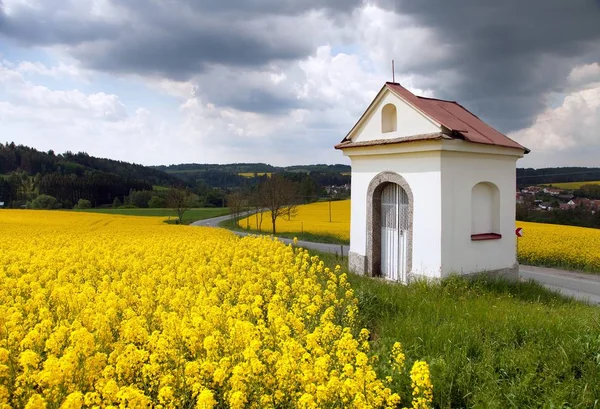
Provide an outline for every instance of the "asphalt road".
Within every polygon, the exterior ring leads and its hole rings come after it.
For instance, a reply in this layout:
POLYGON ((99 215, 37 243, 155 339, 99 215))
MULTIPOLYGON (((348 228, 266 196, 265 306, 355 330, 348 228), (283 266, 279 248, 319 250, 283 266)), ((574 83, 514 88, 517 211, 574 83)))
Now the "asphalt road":
POLYGON ((535 280, 550 289, 575 298, 593 304, 600 304, 600 275, 585 274, 576 272, 549 268, 521 265, 519 275, 521 280, 535 280))
MULTIPOLYGON (((298 240, 298 245, 304 248, 327 253, 341 254, 345 256, 348 254, 349 249, 349 245, 343 245, 323 243, 317 243, 298 240)), ((201 220, 191 223, 194 226, 200 226, 217 227, 223 221, 230 219, 232 215, 227 215, 209 219, 201 220)), ((251 235, 254 233, 249 233, 234 231, 231 232, 241 236, 251 235)), ((292 239, 282 238, 277 238, 281 241, 287 244, 291 243, 292 239)))
MULTIPOLYGON (((579 300, 588 302, 594 304, 600 305, 600 275, 594 275, 550 268, 537 267, 521 265, 519 273, 520 280, 524 281, 531 280, 538 282, 548 289, 559 292, 567 296, 571 296, 579 300)), ((345 256, 348 254, 349 246, 323 243, 317 243, 302 241, 298 241, 298 245, 304 248, 316 250, 322 252, 341 254, 345 256)), ((195 226, 203 226, 218 227, 219 223, 230 218, 230 214, 225 216, 202 220, 192 223, 195 226)), ((280 238, 278 239, 287 244, 291 243, 292 239, 280 238)), ((233 232, 241 236, 245 236, 249 233, 241 232, 233 232)))

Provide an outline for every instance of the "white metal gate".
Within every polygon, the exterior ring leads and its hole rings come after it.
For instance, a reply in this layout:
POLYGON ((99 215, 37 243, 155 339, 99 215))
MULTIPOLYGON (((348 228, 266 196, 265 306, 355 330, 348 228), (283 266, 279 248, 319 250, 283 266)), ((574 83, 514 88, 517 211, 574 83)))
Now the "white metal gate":
POLYGON ((396 281, 406 282, 407 246, 409 222, 409 212, 408 197, 405 191, 398 184, 390 183, 382 190, 381 203, 381 273, 384 278, 396 281))

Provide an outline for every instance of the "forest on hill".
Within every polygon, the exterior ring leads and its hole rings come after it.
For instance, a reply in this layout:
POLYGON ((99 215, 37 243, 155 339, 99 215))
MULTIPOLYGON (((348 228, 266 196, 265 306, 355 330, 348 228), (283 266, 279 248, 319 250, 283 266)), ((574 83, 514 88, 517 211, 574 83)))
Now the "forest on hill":
POLYGON ((91 157, 85 152, 56 154, 52 150, 44 152, 25 146, 12 143, 0 144, 0 202, 4 202, 6 206, 23 207, 40 195, 52 196, 63 207, 72 207, 81 199, 89 200, 94 206, 111 204, 115 198, 127 196, 131 191, 152 190, 152 185, 169 185, 182 184, 181 180, 164 172, 143 166, 115 160, 91 157))
POLYGON ((244 173, 255 173, 259 174, 264 173, 302 172, 308 173, 315 172, 319 172, 346 173, 351 171, 351 166, 342 164, 329 165, 325 164, 309 165, 298 165, 283 167, 274 166, 263 163, 243 163, 221 164, 205 164, 189 163, 185 164, 153 166, 155 168, 170 173, 196 172, 211 171, 217 171, 237 174, 244 173))
POLYGON ((578 182, 595 181, 600 180, 600 168, 574 167, 555 167, 551 168, 541 168, 537 169, 529 168, 517 168, 517 185, 519 188, 527 186, 545 184, 573 182, 578 182))
POLYGON ((184 187, 196 196, 195 207, 217 207, 226 205, 225 196, 233 191, 242 190, 249 191, 254 189, 274 173, 280 173, 287 179, 298 184, 301 188, 298 194, 304 199, 328 195, 324 187, 349 184, 350 176, 340 172, 349 172, 350 168, 346 165, 318 165, 278 167, 260 163, 248 163, 221 165, 185 164, 153 167, 91 156, 85 152, 57 154, 51 150, 46 152, 13 143, 0 144, 0 202, 2 207, 30 207, 35 206, 34 200, 41 196, 52 198, 51 206, 71 209, 83 200, 94 207, 111 206, 159 207, 164 206, 165 187, 184 187))
MULTIPOLYGON (((298 193, 303 202, 331 195, 333 190, 349 192, 351 166, 342 164, 330 165, 322 164, 279 167, 261 163, 203 164, 192 163, 163 166, 146 166, 110 159, 93 157, 84 152, 56 154, 53 150, 45 152, 13 143, 0 144, 0 202, 4 202, 4 207, 26 207, 40 194, 54 197, 60 207, 71 208, 81 199, 87 200, 95 207, 112 205, 116 198, 118 204, 146 207, 149 200, 154 197, 153 204, 159 206, 165 202, 161 199, 165 192, 159 187, 184 187, 197 196, 197 206, 225 206, 225 195, 233 192, 254 190, 273 174, 278 174, 301 187, 298 193), (345 187, 338 190, 332 187, 345 187)), ((551 183, 600 180, 600 168, 564 167, 563 168, 517 169, 517 183, 519 187, 551 183)))

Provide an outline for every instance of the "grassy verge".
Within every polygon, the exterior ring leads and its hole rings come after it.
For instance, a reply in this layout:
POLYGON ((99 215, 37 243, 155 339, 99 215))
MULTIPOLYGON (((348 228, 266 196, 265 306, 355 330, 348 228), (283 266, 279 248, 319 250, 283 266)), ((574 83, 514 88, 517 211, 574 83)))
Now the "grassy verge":
MULTIPOLYGON (((299 241, 300 240, 318 243, 341 244, 345 245, 349 244, 349 240, 344 240, 334 235, 324 234, 292 232, 277 232, 275 236, 292 239, 296 237, 299 241)), ((272 235, 272 233, 265 231, 261 231, 253 229, 248 229, 240 227, 237 223, 238 222, 231 219, 220 223, 219 226, 231 230, 255 234, 272 235)))
MULTIPOLYGON (((473 281, 456 277, 448 279, 440 284, 417 282, 406 286, 350 274, 349 278, 359 302, 359 312, 362 325, 371 331, 374 352, 382 357, 388 356, 394 341, 401 341, 406 354, 408 369, 416 359, 425 359, 430 365, 434 387, 434 406, 440 408, 540 408, 600 408, 600 309, 558 295, 533 282, 519 283, 481 279, 473 281)), ((328 266, 342 265, 342 271, 347 271, 347 260, 334 255, 319 254, 328 266)), ((405 396, 410 396, 410 384, 398 384, 394 387, 405 396)))
MULTIPOLYGON (((106 214, 115 214, 137 216, 171 217, 170 222, 175 223, 177 216, 174 210, 165 208, 155 209, 149 209, 136 208, 132 209, 75 209, 72 211, 101 213, 106 214)), ((194 208, 184 212, 183 224, 189 224, 195 221, 229 214, 229 208, 194 208)))

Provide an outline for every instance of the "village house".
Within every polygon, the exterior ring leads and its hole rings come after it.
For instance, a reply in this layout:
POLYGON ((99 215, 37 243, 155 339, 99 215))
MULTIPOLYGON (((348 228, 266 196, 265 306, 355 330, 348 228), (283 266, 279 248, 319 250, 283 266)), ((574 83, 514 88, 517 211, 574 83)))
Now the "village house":
POLYGON ((563 193, 558 196, 559 199, 567 202, 574 198, 573 194, 567 193, 563 193))
POLYGON ((516 161, 530 151, 497 131, 456 102, 416 96, 397 83, 386 83, 362 116, 337 147, 351 160, 351 229, 349 263, 353 272, 405 283, 416 277, 439 278, 452 274, 472 274, 482 272, 516 278, 518 273, 515 245, 515 221, 516 161))
POLYGON ((560 203, 560 210, 567 210, 574 209, 579 206, 586 210, 594 212, 595 211, 600 210, 600 200, 594 200, 586 198, 575 198, 570 200, 566 203, 560 203))
POLYGON ((560 210, 570 210, 575 208, 577 206, 573 203, 569 202, 567 203, 560 203, 560 210))
POLYGON ((600 200, 594 200, 586 198, 576 198, 570 201, 569 202, 569 203, 573 203, 574 206, 581 206, 589 210, 595 210, 599 208, 600 208, 600 200))
POLYGON ((544 189, 543 187, 543 192, 552 196, 559 196, 562 192, 562 190, 560 189, 545 187, 544 189))
POLYGON ((521 193, 526 194, 534 195, 542 191, 542 188, 538 186, 530 186, 521 190, 521 193))
POLYGON ((339 194, 348 192, 350 190, 350 186, 349 184, 345 184, 343 185, 337 185, 325 186, 325 189, 328 195, 337 195, 339 194))

